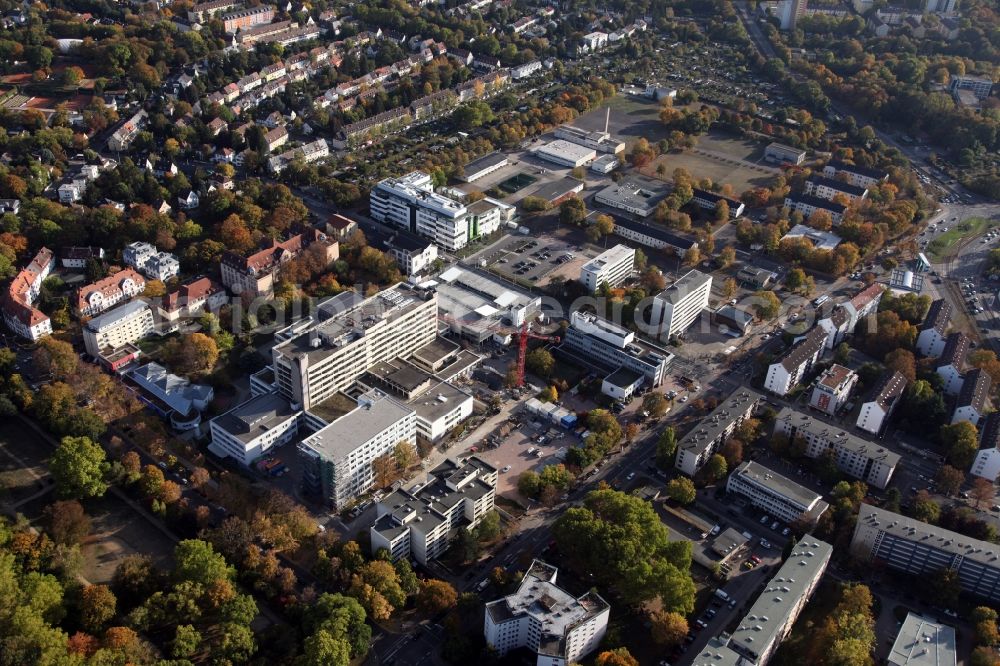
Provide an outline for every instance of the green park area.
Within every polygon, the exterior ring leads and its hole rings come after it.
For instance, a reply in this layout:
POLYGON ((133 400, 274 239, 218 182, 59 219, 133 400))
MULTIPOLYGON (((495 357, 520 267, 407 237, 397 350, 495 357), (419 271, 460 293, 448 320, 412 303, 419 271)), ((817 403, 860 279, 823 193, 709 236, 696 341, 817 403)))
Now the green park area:
POLYGON ((997 222, 989 219, 976 217, 961 221, 929 243, 926 250, 927 254, 932 261, 939 262, 952 258, 957 252, 961 241, 979 236, 991 228, 997 226, 997 222))

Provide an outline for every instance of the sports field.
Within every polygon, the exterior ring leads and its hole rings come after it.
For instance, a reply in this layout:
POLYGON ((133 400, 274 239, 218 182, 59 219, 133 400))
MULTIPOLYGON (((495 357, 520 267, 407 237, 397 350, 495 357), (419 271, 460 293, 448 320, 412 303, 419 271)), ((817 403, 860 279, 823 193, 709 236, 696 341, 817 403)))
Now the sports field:
POLYGON ((519 173, 510 177, 498 184, 499 189, 510 194, 513 194, 531 185, 537 181, 537 178, 524 173, 519 173))

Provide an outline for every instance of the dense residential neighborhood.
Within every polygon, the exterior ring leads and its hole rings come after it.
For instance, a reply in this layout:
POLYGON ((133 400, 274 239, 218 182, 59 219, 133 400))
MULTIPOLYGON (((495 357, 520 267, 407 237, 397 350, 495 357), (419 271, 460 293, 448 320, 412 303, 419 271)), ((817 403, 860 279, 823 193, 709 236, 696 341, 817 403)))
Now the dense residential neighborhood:
POLYGON ((0 0, 0 412, 0 664, 172 664, 659 666, 1000 665, 1000 359, 1000 8, 988 0, 668 0, 597 3, 520 0, 311 2, 0 0))

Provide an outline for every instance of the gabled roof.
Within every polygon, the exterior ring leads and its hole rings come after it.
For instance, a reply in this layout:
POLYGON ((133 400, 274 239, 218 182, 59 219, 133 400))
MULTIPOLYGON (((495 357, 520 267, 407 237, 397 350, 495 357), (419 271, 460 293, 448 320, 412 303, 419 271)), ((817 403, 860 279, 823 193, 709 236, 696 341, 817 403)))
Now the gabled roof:
POLYGON ((879 298, 883 294, 883 290, 882 286, 876 283, 863 290, 853 297, 850 302, 856 311, 860 311, 875 299, 879 298))
POLYGON ((944 349, 937 363, 936 368, 952 365, 960 372, 964 366, 964 362, 968 351, 969 339, 963 332, 955 332, 948 336, 944 349))
POLYGON ((884 170, 864 167, 846 163, 841 161, 833 160, 826 165, 839 171, 843 171, 877 179, 883 179, 889 174, 884 170))
POLYGON ((96 282, 79 288, 77 308, 81 312, 90 306, 89 299, 96 292, 101 292, 106 299, 111 299, 123 290, 123 281, 132 280, 141 292, 144 287, 146 279, 132 268, 127 268, 96 282))
POLYGON ((971 407, 981 414, 986 406, 992 382, 990 375, 983 369, 976 368, 969 372, 965 378, 956 403, 956 408, 971 407))
POLYGON ((920 328, 921 332, 931 329, 935 329, 938 333, 943 336, 949 325, 952 312, 952 306, 946 299, 937 299, 932 303, 926 316, 920 328))
POLYGON ((983 426, 980 444, 980 449, 991 449, 1000 447, 1000 411, 991 412, 987 417, 983 426))
POLYGON ((866 402, 875 402, 887 413, 899 398, 903 395, 907 385, 907 379, 900 372, 896 371, 891 373, 885 373, 873 389, 869 398, 866 402))
POLYGON ((848 194, 860 197, 866 193, 867 189, 863 187, 857 186, 838 180, 814 174, 808 178, 808 182, 813 183, 818 186, 823 186, 848 194))
POLYGON ((203 299, 222 290, 222 287, 206 277, 204 277, 184 285, 177 290, 167 295, 164 299, 161 309, 167 311, 173 311, 185 307, 194 301, 203 299))
POLYGON ((824 348, 827 338, 827 332, 819 327, 813 327, 805 336, 788 349, 778 362, 789 372, 795 371, 809 359, 815 356, 824 348))

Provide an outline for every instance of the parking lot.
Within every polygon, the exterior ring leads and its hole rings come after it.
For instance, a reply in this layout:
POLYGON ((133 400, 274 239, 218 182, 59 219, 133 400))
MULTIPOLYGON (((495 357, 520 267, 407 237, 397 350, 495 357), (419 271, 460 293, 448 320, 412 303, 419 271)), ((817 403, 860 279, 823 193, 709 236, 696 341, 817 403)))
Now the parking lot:
MULTIPOLYGON (((496 446, 492 448, 484 443, 474 447, 480 449, 486 446, 485 450, 477 450, 478 455, 501 470, 497 490, 498 494, 513 500, 523 502, 517 494, 517 480, 521 473, 529 470, 538 471, 547 465, 560 463, 567 448, 578 443, 573 433, 554 425, 536 420, 528 420, 499 441, 496 446)), ((526 414, 521 418, 527 418, 526 414)))
POLYGON ((544 283, 546 278, 557 269, 580 258, 580 250, 576 247, 551 238, 539 239, 529 237, 509 236, 498 242, 476 257, 477 262, 511 280, 518 280, 540 285, 544 283))

